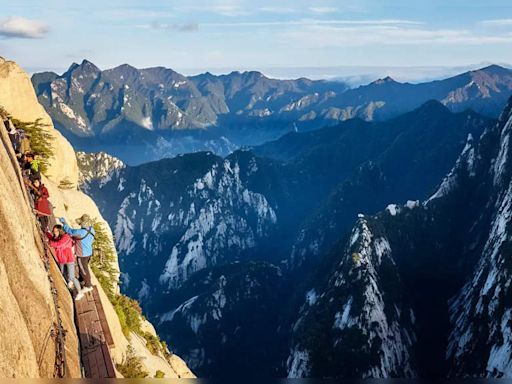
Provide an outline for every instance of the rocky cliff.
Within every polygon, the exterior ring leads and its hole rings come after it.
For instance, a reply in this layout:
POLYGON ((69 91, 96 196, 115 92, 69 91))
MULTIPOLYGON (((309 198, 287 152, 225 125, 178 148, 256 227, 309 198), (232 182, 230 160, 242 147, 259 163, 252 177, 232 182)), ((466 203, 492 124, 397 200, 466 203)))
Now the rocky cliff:
MULTIPOLYGON (((0 201, 0 214, 2 250, 0 257, 0 311, 3 320, 0 325, 0 377, 53 377, 55 357, 55 347, 50 332, 57 318, 49 281, 42 260, 43 246, 29 202, 5 128, 0 124, 1 137, 0 154, 2 190, 0 201)), ((56 216, 63 216, 71 223, 77 217, 85 213, 104 225, 108 239, 112 243, 112 233, 92 199, 76 189, 79 176, 75 152, 70 144, 54 128, 50 118, 38 102, 28 76, 16 63, 0 58, 0 104, 16 119, 29 122, 41 119, 52 138, 53 154, 48 171, 43 180, 48 188, 56 216), (64 180, 66 188, 61 187, 64 180)), ((114 340, 115 347, 111 352, 116 363, 121 363, 125 357, 129 345, 142 364, 142 368, 152 377, 158 370, 163 372, 167 378, 195 377, 182 360, 172 355, 164 358, 163 354, 152 354, 147 346, 147 342, 132 334, 126 337, 122 330, 118 315, 100 285, 96 281, 114 340)), ((55 265, 51 263, 49 272, 57 288, 60 311, 67 334, 66 344, 68 368, 67 377, 80 377, 79 347, 73 313, 73 303, 60 273, 55 265)), ((157 338, 154 328, 142 318, 144 331, 157 338)), ((117 256, 114 249, 113 271, 118 271, 117 256)), ((114 273, 114 281, 119 274, 114 273)))
MULTIPOLYGON (((2 166, 0 176, 2 187, 0 202, 0 239, 2 246, 0 257, 0 311, 2 320, 0 324, 0 377, 52 377, 55 363, 55 343, 50 334, 57 320, 57 315, 53 300, 50 283, 43 262, 44 247, 36 226, 35 218, 31 211, 27 194, 21 186, 22 180, 5 128, 0 121, 0 135, 2 142, 0 146, 0 162, 2 166)), ((74 325, 72 300, 55 264, 51 264, 50 273, 59 292, 59 303, 64 328, 68 330, 66 349, 69 377, 80 377, 80 369, 78 352, 78 341, 74 325)))
POLYGON ((468 133, 477 138, 490 121, 472 112, 452 113, 440 103, 433 101, 412 112, 387 122, 369 123, 354 119, 334 127, 308 132, 289 134, 278 140, 251 150, 239 150, 225 158, 209 153, 194 153, 133 167, 115 168, 112 160, 100 154, 82 155, 80 164, 90 179, 86 187, 115 233, 123 276, 123 291, 139 300, 162 336, 171 342, 198 374, 210 377, 222 376, 229 361, 229 372, 263 375, 285 375, 275 371, 287 357, 276 357, 276 351, 288 342, 280 340, 277 329, 287 329, 296 318, 280 320, 279 326, 255 327, 249 320, 234 332, 228 319, 237 318, 236 325, 243 322, 246 307, 259 324, 272 324, 275 318, 298 310, 292 300, 281 306, 273 305, 273 297, 289 297, 288 286, 293 286, 293 296, 302 296, 300 283, 305 283, 342 234, 349 230, 359 212, 377 212, 391 201, 427 198, 450 169, 463 149, 468 133), (275 269, 251 263, 266 261, 284 273, 276 277, 275 269), (241 341, 247 342, 253 355, 252 364, 248 364, 248 356, 241 341), (266 284, 267 290, 246 291, 246 282, 255 287, 266 284), (220 293, 225 279, 228 292, 223 297, 220 293), (209 272, 219 275, 214 280, 209 272))
POLYGON ((39 103, 33 89, 31 81, 28 75, 15 63, 0 57, 0 104, 13 116, 20 120, 29 122, 41 119, 42 123, 47 125, 47 129, 53 138, 53 143, 55 150, 47 175, 51 181, 58 185, 64 180, 68 181, 73 185, 77 185, 78 177, 78 170, 77 163, 74 157, 74 150, 70 144, 58 131, 53 128, 53 124, 50 117, 39 103))
POLYGON ((382 212, 374 216, 360 216, 349 239, 341 239, 323 266, 323 272, 305 297, 300 315, 293 328, 293 340, 288 361, 288 373, 290 377, 316 376, 320 375, 350 377, 393 377, 397 376, 440 377, 510 378, 512 374, 512 328, 511 277, 512 159, 509 145, 512 134, 512 99, 496 125, 488 127, 479 138, 469 136, 466 145, 452 169, 432 196, 422 204, 411 201, 404 206, 390 205, 382 212))

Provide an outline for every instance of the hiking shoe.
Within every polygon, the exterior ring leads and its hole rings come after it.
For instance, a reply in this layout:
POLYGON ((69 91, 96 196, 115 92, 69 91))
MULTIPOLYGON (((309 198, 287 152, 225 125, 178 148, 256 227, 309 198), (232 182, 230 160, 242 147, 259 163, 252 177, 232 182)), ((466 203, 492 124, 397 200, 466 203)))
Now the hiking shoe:
POLYGON ((68 287, 71 291, 74 287, 73 281, 72 283, 71 281, 67 283, 67 284, 68 287))
POLYGON ((85 293, 83 294, 93 291, 93 287, 86 287, 82 288, 81 292, 85 293))
POLYGON ((82 292, 80 292, 76 295, 75 300, 75 301, 79 301, 80 300, 84 297, 84 293, 82 292))

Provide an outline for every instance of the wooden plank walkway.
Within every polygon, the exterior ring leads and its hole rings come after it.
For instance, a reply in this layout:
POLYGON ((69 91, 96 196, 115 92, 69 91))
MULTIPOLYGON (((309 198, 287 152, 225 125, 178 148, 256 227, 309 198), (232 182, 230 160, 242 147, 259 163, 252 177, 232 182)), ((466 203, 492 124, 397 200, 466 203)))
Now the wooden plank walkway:
POLYGON ((81 347, 82 362, 86 378, 116 378, 115 371, 109 348, 114 345, 112 336, 110 332, 102 304, 96 286, 93 291, 85 294, 83 299, 75 302, 75 315, 78 328, 81 347))
MULTIPOLYGON (((95 285, 92 291, 84 295, 84 298, 78 301, 74 301, 75 309, 76 324, 78 329, 81 351, 82 364, 85 378, 115 378, 116 376, 113 361, 110 352, 109 347, 114 347, 114 342, 108 324, 104 310, 97 287, 95 285)), ((52 228, 57 222, 53 214, 49 218, 49 227, 52 228)), ((50 248, 53 257, 55 258, 54 251, 50 248)))
MULTIPOLYGON (((116 375, 113 362, 109 348, 115 347, 112 335, 110 331, 104 310, 97 287, 93 286, 93 291, 89 292, 79 301, 74 300, 75 312, 75 320, 78 330, 80 343, 82 363, 85 378, 115 378, 116 375)), ((53 214, 50 218, 50 228, 57 222, 53 214)), ((54 259, 56 258, 53 249, 49 246, 50 253, 54 259)))
MULTIPOLYGON (((116 373, 110 352, 109 347, 114 347, 114 342, 108 324, 102 303, 96 285, 92 291, 86 294, 84 298, 78 301, 74 301, 75 307, 75 322, 78 329, 80 343, 82 362, 85 377, 97 379, 106 378, 116 378, 116 373)), ((3 132, 0 135, 0 145, 4 146, 8 152, 11 163, 16 172, 18 181, 24 196, 31 209, 34 207, 34 201, 25 184, 23 176, 11 145, 5 133, 5 128, 2 119, 0 119, 0 128, 3 132)), ((41 240, 46 250, 44 256, 42 255, 43 260, 47 265, 46 257, 50 255, 55 260, 55 254, 52 248, 48 246, 48 242, 44 233, 40 230, 41 240)), ((56 223, 56 219, 52 213, 49 218, 49 228, 52 228, 56 223)), ((62 348, 63 354, 64 371, 66 368, 65 349, 64 344, 62 348)), ((56 308, 58 314, 59 308, 57 303, 56 308)))

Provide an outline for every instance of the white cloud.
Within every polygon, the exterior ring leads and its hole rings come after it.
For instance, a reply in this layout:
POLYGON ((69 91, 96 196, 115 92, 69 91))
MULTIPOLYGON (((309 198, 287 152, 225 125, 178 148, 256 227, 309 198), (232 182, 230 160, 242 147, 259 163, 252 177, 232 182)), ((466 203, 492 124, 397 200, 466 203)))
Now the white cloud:
POLYGON ((488 26, 498 26, 496 27, 505 26, 512 26, 512 19, 496 19, 492 20, 484 20, 480 23, 483 25, 488 26))
POLYGON ((173 30, 181 32, 195 32, 199 30, 199 25, 196 23, 175 23, 171 24, 165 23, 154 22, 151 24, 151 28, 156 29, 164 29, 173 30))
POLYGON ((234 22, 212 23, 207 23, 201 24, 202 26, 213 27, 275 27, 298 26, 334 26, 338 25, 375 26, 384 26, 389 25, 393 26, 402 25, 421 25, 424 23, 416 21, 393 19, 371 20, 328 20, 306 19, 300 20, 278 21, 234 22))
POLYGON ((248 14, 248 12, 237 5, 232 5, 227 4, 223 5, 216 5, 211 8, 213 12, 223 16, 234 17, 239 16, 243 16, 248 14))
POLYGON ((221 3, 210 3, 202 5, 197 4, 193 5, 187 5, 175 7, 174 10, 178 12, 193 13, 193 14, 204 13, 213 13, 218 15, 230 17, 245 16, 250 14, 246 7, 243 7, 242 4, 236 1, 221 3))
POLYGON ((310 7, 309 10, 314 13, 319 14, 324 14, 333 13, 337 11, 337 9, 333 7, 310 7))
POLYGON ((377 45, 416 45, 420 44, 441 45, 468 45, 491 44, 505 44, 512 43, 512 34, 508 33, 502 34, 480 34, 469 30, 447 29, 429 29, 408 25, 395 25, 376 24, 372 25, 350 26, 322 25, 310 25, 297 30, 283 32, 282 37, 289 43, 299 44, 317 48, 366 46, 377 45))
POLYGON ((107 19, 121 20, 134 19, 138 20, 145 19, 153 19, 172 18, 176 16, 176 13, 171 11, 158 10, 154 10, 135 8, 121 8, 117 9, 103 9, 97 14, 107 19))
POLYGON ((26 38, 31 39, 42 38, 48 33, 49 29, 46 25, 38 21, 24 18, 22 17, 11 16, 0 20, 0 36, 7 38, 26 38))
POLYGON ((297 10, 293 8, 287 7, 265 6, 267 7, 262 7, 258 8, 259 11, 268 13, 281 14, 292 14, 297 12, 297 10))

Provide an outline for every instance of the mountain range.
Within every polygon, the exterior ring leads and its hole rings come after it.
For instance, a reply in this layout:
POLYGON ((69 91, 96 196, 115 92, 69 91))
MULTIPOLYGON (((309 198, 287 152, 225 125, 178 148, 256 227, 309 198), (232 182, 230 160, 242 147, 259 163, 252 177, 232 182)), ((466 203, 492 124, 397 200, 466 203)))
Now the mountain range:
POLYGON ((51 116, 57 128, 80 150, 87 152, 105 151, 132 165, 184 153, 205 150, 224 156, 241 147, 258 145, 278 138, 288 132, 309 130, 336 125, 345 120, 358 117, 367 121, 380 121, 392 118, 413 110, 431 99, 437 100, 455 112, 471 109, 485 116, 497 118, 512 90, 512 70, 494 65, 450 78, 421 84, 400 83, 388 77, 353 89, 340 82, 328 81, 312 81, 307 79, 287 80, 270 79, 258 72, 235 72, 219 76, 208 73, 187 77, 164 67, 137 69, 127 64, 103 71, 85 59, 80 65, 75 63, 62 75, 51 72, 33 74, 32 81, 40 102, 51 116))
POLYGON ((512 376, 511 339, 512 316, 511 289, 511 185, 512 168, 510 146, 512 123, 512 99, 497 124, 487 128, 481 137, 469 140, 455 164, 432 196, 422 202, 411 202, 405 205, 391 205, 375 216, 361 215, 348 238, 340 240, 331 251, 304 300, 298 319, 294 322, 291 352, 287 365, 289 377, 317 376, 370 377, 508 377, 512 376))
MULTIPOLYGON (((486 130, 495 125, 495 121, 469 110, 454 113, 438 101, 429 101, 413 111, 385 121, 367 121, 357 118, 312 131, 290 133, 274 141, 222 157, 210 152, 191 153, 136 166, 129 166, 106 154, 81 154, 83 189, 93 197, 114 230, 123 276, 123 291, 137 297, 164 339, 172 339, 177 351, 200 376, 223 376, 229 364, 229 373, 268 376, 337 376, 352 377, 396 375, 414 375, 417 367, 412 359, 398 359, 392 370, 370 366, 337 371, 339 356, 356 359, 335 349, 323 362, 321 354, 325 344, 338 339, 325 330, 335 313, 342 320, 343 297, 317 305, 330 290, 331 276, 342 271, 339 258, 350 258, 341 251, 344 238, 360 214, 373 215, 392 202, 405 203, 410 207, 419 206, 414 201, 427 199, 450 170, 461 152, 486 130)), ((375 337, 370 350, 380 356, 383 347, 375 337)), ((355 333, 353 343, 366 339, 355 333)), ((371 355, 370 363, 377 364, 378 358, 371 355)), ((374 326, 371 318, 362 325, 374 326)), ((411 342, 402 349, 409 350, 411 342)))

